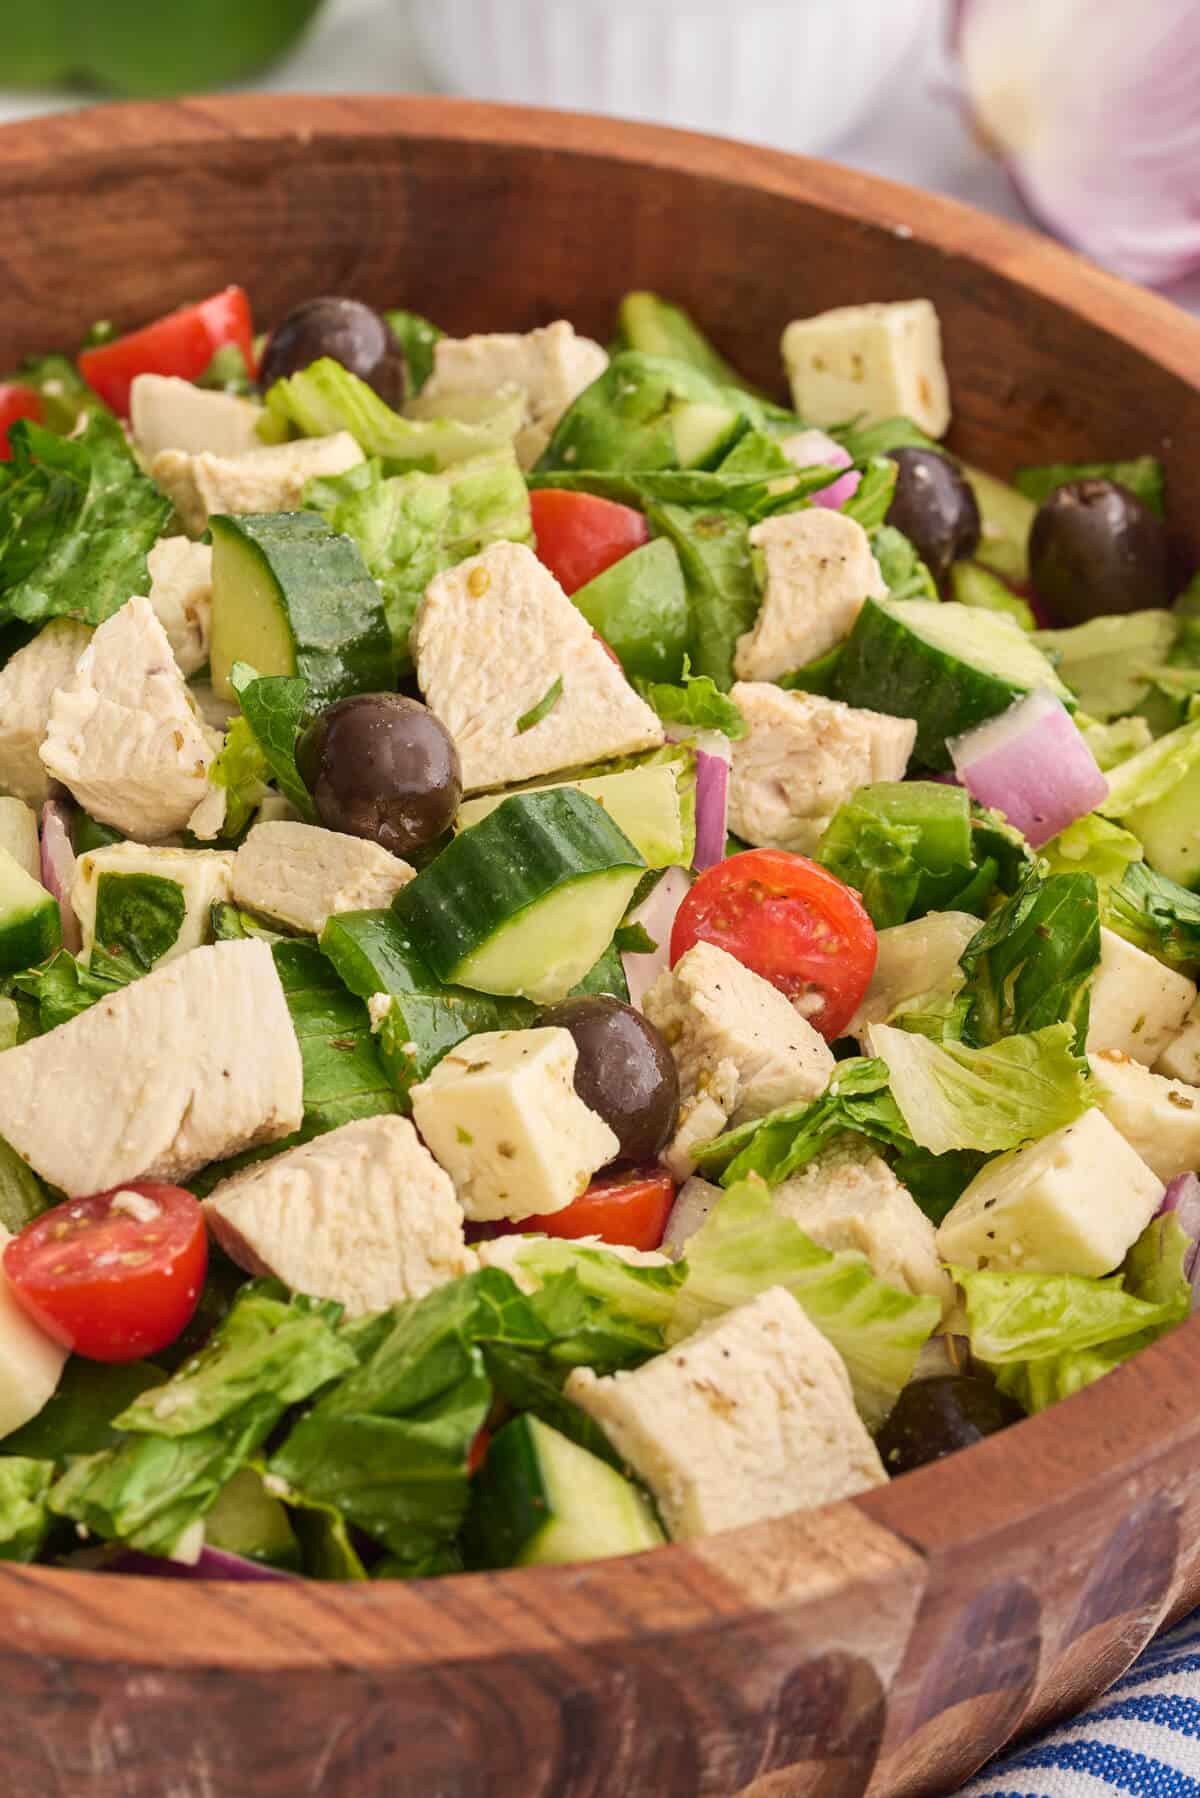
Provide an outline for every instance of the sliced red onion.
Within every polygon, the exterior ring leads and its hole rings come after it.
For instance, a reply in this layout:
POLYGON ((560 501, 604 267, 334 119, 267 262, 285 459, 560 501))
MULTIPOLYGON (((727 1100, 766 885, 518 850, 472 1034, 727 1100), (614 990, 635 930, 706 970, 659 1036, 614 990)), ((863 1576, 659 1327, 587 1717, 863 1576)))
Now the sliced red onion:
POLYGON ((1108 795, 1108 783, 1066 709, 1054 695, 1040 690, 1027 696, 1000 715, 948 742, 958 779, 978 803, 1001 812, 1038 849, 1068 825, 1095 809, 1108 795))
POLYGON ((691 885, 690 874, 682 868, 673 867, 666 870, 647 897, 631 915, 628 921, 631 925, 640 925, 656 945, 655 950, 642 953, 624 952, 621 957, 630 995, 630 1004, 640 1009, 646 991, 670 964, 670 937, 676 914, 691 885))
POLYGON ((300 1575, 260 1563, 226 1551, 205 1546, 195 1562, 186 1562, 150 1555, 131 1549, 121 1549, 103 1563, 105 1571, 155 1578, 198 1581, 272 1582, 296 1580, 300 1575))
POLYGON ((850 471, 809 496, 811 504, 828 509, 840 509, 857 491, 862 478, 860 472, 852 468, 853 459, 845 448, 821 429, 808 429, 787 438, 779 445, 793 466, 804 469, 822 466, 850 471))
POLYGON ((700 873, 724 860, 728 828, 730 760, 727 747, 724 756, 697 749, 696 835, 693 868, 700 873))
POLYGON ((957 0, 952 31, 966 99, 979 137, 1001 157, 1022 200, 1053 231, 1109 268, 1138 281, 1165 285, 1200 268, 1200 13, 1195 0, 1158 0, 1149 8, 1126 0, 957 0))
POLYGON ((661 1246, 663 1251, 673 1260, 678 1260, 685 1252, 685 1244, 704 1224, 713 1208, 724 1196, 723 1189, 693 1174, 679 1191, 668 1219, 661 1246))
POLYGON ((1173 1213, 1192 1244, 1185 1259, 1184 1270, 1193 1285, 1193 1310, 1200 1299, 1200 1179, 1195 1172, 1187 1172, 1173 1178, 1167 1185, 1158 1215, 1173 1213))
POLYGON ((71 843, 70 824, 71 811, 66 802, 50 799, 42 806, 40 859, 42 884, 58 902, 60 913, 64 946, 74 954, 82 948, 82 932, 70 898, 77 860, 71 843))

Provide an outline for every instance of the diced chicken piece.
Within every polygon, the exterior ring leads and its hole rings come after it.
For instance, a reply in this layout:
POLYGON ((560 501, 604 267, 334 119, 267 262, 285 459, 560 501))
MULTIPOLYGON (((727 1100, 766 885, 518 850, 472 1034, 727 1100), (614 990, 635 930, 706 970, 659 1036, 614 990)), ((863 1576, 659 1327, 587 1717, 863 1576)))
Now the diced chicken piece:
POLYGON ((616 1158, 620 1143, 610 1128, 574 1091, 577 1051, 573 1038, 562 1028, 483 1033, 462 1041, 411 1094, 413 1117, 423 1139, 452 1178, 465 1215, 474 1222, 542 1215, 562 1210, 585 1191, 596 1171, 616 1158))
POLYGON ((981 920, 969 913, 955 912, 932 912, 925 917, 878 931, 876 964, 867 992, 844 1034, 861 1039, 870 1024, 886 1023, 911 1001, 931 992, 951 997, 965 982, 958 964, 965 949, 981 928, 981 920))
MULTIPOLYGON (((69 1351, 41 1328, 17 1301, 6 1277, 0 1268, 0 1438, 7 1437, 37 1416, 49 1401, 57 1388, 69 1351)), ((12 1237, 7 1230, 0 1226, 0 1255, 12 1237)))
POLYGON ((347 431, 331 435, 260 447, 235 456, 218 456, 207 450, 194 454, 164 449, 154 459, 151 470, 154 481, 172 501, 186 530, 194 537, 202 534, 212 514, 250 514, 295 510, 300 504, 304 487, 313 478, 340 475, 365 460, 362 449, 347 431))
POLYGON ((0 1091, 0 1134, 40 1176, 72 1197, 110 1190, 142 1178, 181 1182, 210 1162, 281 1137, 298 1128, 303 1118, 301 1054, 270 948, 263 940, 249 939, 199 948, 121 989, 53 1031, 6 1051, 0 1091))
POLYGON ((1073 1123, 1036 1142, 989 1161, 962 1194, 937 1231, 937 1247, 944 1262, 963 1267, 1101 1276, 1115 1269, 1160 1205, 1164 1185, 1100 1110, 1089 1110, 1073 1123))
POLYGON ((97 629, 71 676, 53 697, 41 760, 49 774, 62 781, 92 816, 143 843, 181 831, 206 791, 208 770, 219 741, 202 721, 172 653, 167 637, 147 598, 135 597, 97 629))
POLYGON ((147 467, 165 450, 193 454, 208 452, 221 457, 234 457, 264 447, 256 429, 265 409, 248 399, 214 390, 203 389, 188 380, 144 372, 133 379, 130 398, 130 424, 135 446, 147 467))
POLYGON ((414 876, 416 870, 372 841, 301 823, 280 821, 257 823, 237 851, 233 871, 233 893, 238 904, 306 932, 319 935, 329 917, 339 912, 384 908, 414 876))
POLYGON ((928 299, 901 302, 873 303, 838 308, 789 324, 783 336, 782 351, 797 412, 814 426, 832 426, 858 417, 869 423, 905 414, 932 436, 942 437, 951 417, 949 385, 942 354, 938 313, 928 299))
POLYGON ((151 578, 149 601, 165 630, 179 668, 186 677, 192 675, 208 661, 212 598, 212 548, 181 536, 161 539, 149 552, 148 567, 151 578))
POLYGON ((826 654, 849 634, 867 597, 887 598, 888 590, 861 524, 835 510, 813 507, 764 520, 750 531, 750 544, 764 554, 766 575, 764 597, 754 628, 738 639, 734 667, 739 680, 769 682, 826 654))
POLYGON ((916 722, 857 708, 814 694, 786 691, 765 682, 735 684, 731 696, 749 727, 746 737, 732 744, 729 828, 746 842, 812 854, 838 807, 863 785, 903 779, 916 738, 916 722))
POLYGON ((436 408, 440 401, 462 394, 493 394, 508 386, 522 389, 526 397, 526 423, 514 445, 523 469, 532 468, 547 446, 559 419, 578 395, 601 376, 609 364, 606 351, 591 339, 577 336, 571 323, 559 321, 523 335, 506 333, 482 334, 458 340, 442 338, 435 347, 434 371, 421 393, 422 409, 436 408))
POLYGON ((662 745, 664 732, 656 715, 635 692, 555 578, 527 546, 500 542, 433 579, 421 603, 411 639, 418 680, 427 703, 455 739, 462 763, 464 791, 469 794, 662 745), (558 682, 560 694, 540 722, 519 727, 558 682))
POLYGON ((1116 1050, 1147 1066, 1153 1065, 1181 1026, 1197 999, 1196 984, 1102 926, 1100 960, 1092 981, 1087 1046, 1089 1051, 1116 1050))
POLYGON ((437 1286, 473 1270, 476 1258, 464 1243, 463 1216, 451 1181, 423 1146, 409 1120, 391 1114, 357 1120, 230 1177, 215 1188, 203 1206, 213 1235, 234 1261, 250 1273, 275 1276, 292 1290, 341 1302, 350 1315, 361 1315, 425 1295, 437 1286))
POLYGON ((175 942, 160 959, 160 963, 181 956, 207 942, 211 934, 211 909, 214 903, 231 899, 234 853, 176 848, 149 848, 133 842, 123 842, 88 851, 77 860, 70 901, 81 926, 83 955, 90 955, 94 941, 100 881, 142 876, 173 882, 179 889, 185 907, 175 942))
POLYGON ((0 671, 0 789, 37 808, 49 795, 50 780, 39 753, 46 737, 53 695, 70 679, 93 634, 89 627, 61 618, 46 625, 30 643, 14 653, 0 671))
POLYGON ((1164 1183, 1182 1173, 1200 1169, 1200 1087, 1150 1071, 1136 1060, 1113 1050, 1088 1055, 1090 1068, 1099 1086, 1098 1105, 1120 1134, 1164 1183))
POLYGON ((827 1086, 837 1064, 826 1043, 780 991, 717 946, 700 941, 657 980, 644 996, 643 1013, 663 1034, 671 1048, 680 1076, 681 1110, 675 1138, 662 1158, 681 1180, 693 1171, 692 1151, 697 1144, 721 1133, 729 1123, 742 1123, 784 1105, 816 1098, 827 1086))
POLYGON ((615 1449, 651 1491, 671 1538, 687 1540, 831 1502, 885 1483, 886 1475, 873 1443, 854 1406, 848 1377, 842 1359, 785 1288, 775 1287, 703 1327, 673 1349, 634 1371, 601 1378, 588 1368, 575 1369, 566 1383, 566 1395, 599 1422, 615 1449))
POLYGON ((1173 1036, 1159 1055, 1154 1067, 1156 1072, 1200 1087, 1200 1000, 1192 1006, 1181 1029, 1173 1036))
MULTIPOLYGON (((522 1233, 481 1241, 475 1251, 480 1266, 498 1268, 509 1274, 521 1291, 528 1293, 538 1290, 542 1283, 541 1279, 527 1267, 522 1265, 522 1255, 529 1246, 547 1242, 547 1237, 535 1234, 522 1233)), ((573 1248, 596 1249, 613 1256, 627 1265, 638 1267, 670 1266, 669 1258, 660 1252, 639 1250, 629 1245, 608 1243, 597 1237, 582 1237, 572 1241, 569 1246, 573 1248)))
POLYGON ((933 1225, 889 1167, 864 1138, 848 1135, 837 1139, 803 1171, 774 1188, 772 1196, 778 1210, 795 1221, 815 1242, 833 1252, 851 1250, 863 1254, 880 1280, 914 1294, 930 1294, 941 1302, 945 1315, 955 1303, 956 1288, 939 1260, 933 1225))

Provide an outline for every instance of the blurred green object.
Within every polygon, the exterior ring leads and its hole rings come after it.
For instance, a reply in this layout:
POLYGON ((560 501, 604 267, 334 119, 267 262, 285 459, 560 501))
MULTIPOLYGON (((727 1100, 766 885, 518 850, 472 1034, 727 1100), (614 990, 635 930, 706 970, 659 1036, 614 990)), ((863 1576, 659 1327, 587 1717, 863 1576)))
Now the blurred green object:
POLYGON ((153 0, 41 0, 40 4, 12 8, 4 17, 0 65, 0 86, 26 88, 85 86, 116 94, 149 97, 205 91, 260 71, 290 48, 318 11, 323 0, 153 0))

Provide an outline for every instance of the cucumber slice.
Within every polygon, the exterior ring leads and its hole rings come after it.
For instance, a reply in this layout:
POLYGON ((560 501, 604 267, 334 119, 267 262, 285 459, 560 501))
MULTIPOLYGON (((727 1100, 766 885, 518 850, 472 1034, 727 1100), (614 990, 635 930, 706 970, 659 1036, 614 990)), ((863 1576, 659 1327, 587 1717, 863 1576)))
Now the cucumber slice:
POLYGON ((660 1545, 666 1540, 649 1502, 633 1484, 605 1462, 526 1412, 509 1423, 492 1439, 484 1466, 475 1478, 464 1536, 471 1563, 485 1567, 557 1565, 641 1552, 660 1545))
MULTIPOLYGON (((525 791, 579 791, 595 800, 639 851, 650 869, 690 863, 692 853, 688 846, 675 764, 664 763, 640 766, 617 773, 558 783, 548 783, 525 791)), ((464 802, 454 823, 457 831, 473 828, 505 802, 506 795, 493 793, 464 802)))
POLYGON ((975 562, 959 561, 952 564, 950 571, 950 583, 953 599, 969 607, 1002 613, 1012 618, 1024 631, 1036 630, 1036 618, 1028 602, 992 571, 975 562))
POLYGON ((0 850, 0 975, 16 972, 33 966, 45 960, 62 944, 60 911, 56 901, 8 851, 0 850))
POLYGON ((397 895, 394 909, 440 980, 489 993, 519 995, 543 1004, 561 998, 593 967, 610 941, 646 866, 643 857, 595 799, 569 788, 512 795, 480 822, 456 837, 437 859, 397 895))
POLYGON ((300 1546, 282 1503, 266 1491, 261 1476, 251 1468, 242 1468, 224 1488, 204 1520, 206 1545, 264 1564, 298 1571, 302 1565, 300 1546))
POLYGON ((952 765, 947 740, 1000 713, 1032 690, 1050 690, 1073 710, 1075 701, 1045 656, 1008 616, 949 602, 906 601, 888 604, 868 599, 843 650, 830 686, 833 696, 851 705, 917 720, 916 762, 928 768, 947 769, 952 765))
POLYGON ((213 690, 224 699, 236 699, 229 677, 235 662, 247 662, 260 675, 300 675, 308 681, 314 709, 350 693, 387 690, 394 684, 393 646, 382 597, 352 539, 338 534, 315 512, 212 517, 213 560, 210 665, 213 690))
POLYGON ((682 468, 705 468, 715 466, 745 428, 744 414, 725 405, 691 401, 679 407, 672 417, 672 427, 678 464, 682 468))
POLYGON ((628 677, 656 681, 676 681, 679 677, 688 640, 689 612, 682 568, 675 548, 666 538, 659 538, 630 553, 572 595, 572 602, 618 657, 628 677))
POLYGON ((961 469, 974 491, 981 515, 981 539, 975 559, 1006 580, 1021 584, 1029 580, 1028 542, 1037 507, 1013 486, 964 463, 961 469))

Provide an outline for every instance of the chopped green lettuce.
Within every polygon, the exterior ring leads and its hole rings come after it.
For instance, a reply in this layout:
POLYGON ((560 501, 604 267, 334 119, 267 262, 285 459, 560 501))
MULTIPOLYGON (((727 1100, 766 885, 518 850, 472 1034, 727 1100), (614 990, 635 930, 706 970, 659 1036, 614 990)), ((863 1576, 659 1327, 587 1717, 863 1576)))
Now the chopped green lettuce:
POLYGON ((674 469, 700 461, 700 456, 681 454, 679 426, 702 411, 713 438, 711 461, 747 429, 763 423, 764 407, 742 389, 724 385, 687 363, 673 358, 623 350, 612 358, 606 370, 572 402, 562 417, 538 466, 538 473, 560 470, 635 471, 674 469))
POLYGON ((840 1062, 825 1093, 806 1103, 784 1107, 744 1124, 693 1150, 698 1169, 707 1177, 718 1177, 729 1187, 753 1175, 774 1187, 806 1167, 833 1138, 849 1130, 892 1148, 909 1149, 914 1141, 888 1088, 888 1070, 883 1060, 854 1057, 840 1062))
POLYGON ((973 871, 971 817, 966 790, 935 782, 881 782, 859 789, 834 815, 817 848, 816 859, 860 895, 877 930, 894 926, 933 910, 951 907, 973 871))
POLYGON ((1119 884, 1108 887, 1104 895, 1104 921, 1112 930, 1157 959, 1194 977, 1200 968, 1200 896, 1140 862, 1131 862, 1119 884))
POLYGON ((226 799, 221 835, 228 839, 238 838, 246 829, 268 790, 266 785, 271 773, 265 754, 247 718, 243 716, 234 719, 227 730, 222 748, 208 768, 209 784, 225 791, 226 799))
POLYGON ((677 681, 686 658, 688 603, 683 573, 676 550, 667 539, 659 537, 625 555, 570 595, 573 604, 616 656, 631 681, 677 681))
POLYGON ((1013 484, 1022 495, 1039 505, 1062 485, 1085 480, 1107 480, 1125 487, 1161 519, 1165 514, 1165 477, 1162 463, 1154 456, 1144 455, 1134 459, 1080 464, 1058 464, 1022 467, 1013 477, 1013 484))
POLYGON ((1138 612, 1097 617, 1074 627, 1037 631, 1032 640, 1055 660, 1059 676, 1075 694, 1083 711, 1089 718, 1103 723, 1134 711, 1144 697, 1155 672, 1165 664, 1180 629, 1174 616, 1166 610, 1144 610, 1138 612))
POLYGON ((348 431, 369 457, 381 457, 389 474, 416 469, 439 470, 510 444, 522 426, 525 399, 517 390, 505 391, 476 406, 474 419, 447 417, 431 419, 406 418, 392 409, 370 386, 331 358, 321 358, 300 372, 275 382, 265 396, 267 411, 263 435, 276 438, 297 435, 312 437, 348 431))
POLYGON ((652 507, 648 515, 652 528, 675 545, 683 569, 690 615, 689 652, 694 673, 710 678, 720 690, 727 691, 733 683, 733 660, 738 638, 752 627, 761 602, 753 571, 747 517, 728 509, 699 511, 682 506, 665 504, 652 507))
POLYGON ((883 524, 871 534, 871 548, 892 600, 937 600, 938 592, 933 577, 910 539, 894 526, 883 524))
POLYGON ((752 523, 780 511, 792 510, 807 502, 808 496, 826 486, 839 471, 820 468, 800 471, 783 458, 785 473, 771 472, 776 466, 774 445, 769 469, 754 454, 757 444, 766 441, 759 433, 748 433, 716 470, 670 468, 638 470, 576 469, 537 470, 529 476, 529 487, 590 494, 647 511, 658 504, 710 509, 718 507, 741 513, 752 523))
POLYGON ((1095 878, 1103 905, 1110 888, 1120 883, 1130 865, 1143 859, 1142 845, 1132 834, 1096 813, 1090 813, 1068 826, 1041 849, 1040 853, 1052 874, 1087 873, 1095 878))
POLYGON ((37 968, 21 972, 11 977, 11 986, 32 1001, 39 1034, 44 1033, 68 1021, 129 982, 119 966, 111 966, 102 972, 87 968, 65 949, 60 949, 50 961, 37 968))
POLYGON ((1128 716, 1104 723, 1091 719, 1082 711, 1075 713, 1075 722, 1102 772, 1107 772, 1146 748, 1152 742, 1152 734, 1148 722, 1142 716, 1128 716))
POLYGON ((878 531, 884 524, 893 499, 899 471, 896 463, 887 457, 875 456, 866 463, 861 481, 856 491, 841 508, 845 515, 861 525, 869 534, 878 531))
POLYGON ((100 874, 96 889, 95 938, 90 959, 92 971, 128 981, 144 976, 175 945, 187 914, 186 898, 178 881, 150 874, 117 874, 108 871, 100 874))
POLYGON ((39 1414, 3 1441, 3 1453, 36 1457, 60 1464, 75 1456, 95 1453, 116 1446, 123 1434, 113 1426, 114 1418, 144 1392, 165 1383, 167 1372, 145 1361, 112 1364, 92 1362, 73 1355, 66 1362, 57 1389, 39 1414))
POLYGON ((685 656, 680 684, 640 681, 636 683, 638 690, 665 724, 720 732, 734 742, 747 735, 747 726, 736 705, 709 676, 692 674, 689 656, 685 656))
POLYGON ((399 343, 403 353, 407 375, 407 386, 410 396, 420 393, 433 372, 436 358, 436 346, 445 334, 440 328, 419 315, 404 309, 392 309, 384 312, 383 316, 399 343))
POLYGON ((0 1461, 0 1561, 27 1563, 35 1559, 49 1531, 51 1521, 47 1501, 55 1470, 52 1461, 7 1454, 0 1461))
MULTIPOLYGON (((234 662, 229 679, 241 706, 243 717, 261 752, 266 766, 282 793, 303 819, 315 824, 316 814, 312 798, 296 766, 296 747, 307 716, 309 685, 302 677, 273 676, 262 677, 244 662, 234 662)), ((247 753, 243 740, 240 753, 247 753)))
POLYGON ((4 378, 5 382, 14 382, 35 389, 41 396, 44 427, 56 434, 68 437, 76 428, 82 416, 108 415, 109 409, 82 377, 74 360, 60 352, 23 360, 18 370, 4 378))
POLYGON ((965 1039, 976 1045, 994 1044, 1004 1037, 1023 1035, 1063 1020, 1071 1024, 1080 1052, 1086 1042, 1091 980, 1100 956, 1100 912, 1097 882, 1090 873, 1053 874, 1046 878, 1032 868, 1014 896, 994 911, 960 958, 971 1003, 965 1039))
POLYGON ((941 451, 942 446, 907 416, 898 415, 890 418, 863 424, 857 422, 831 429, 829 434, 837 440, 857 462, 889 455, 894 449, 915 447, 941 451))

